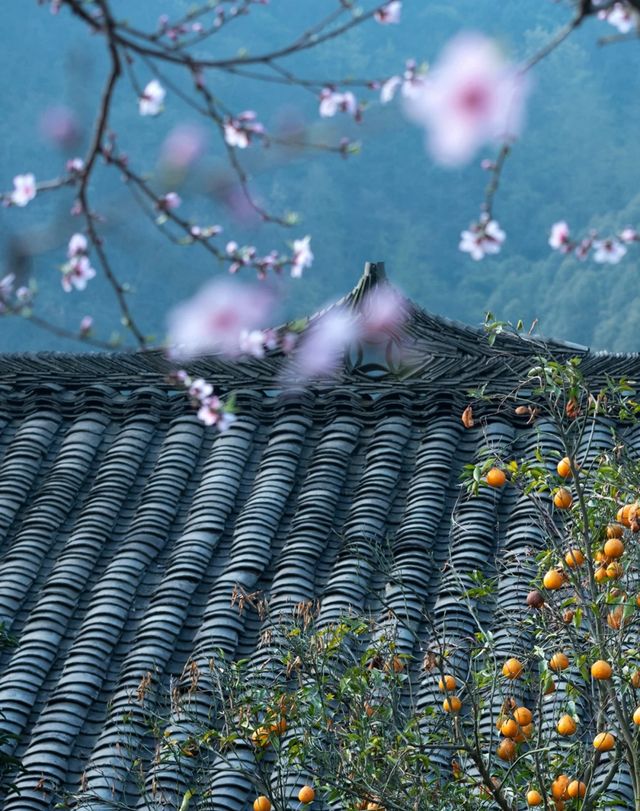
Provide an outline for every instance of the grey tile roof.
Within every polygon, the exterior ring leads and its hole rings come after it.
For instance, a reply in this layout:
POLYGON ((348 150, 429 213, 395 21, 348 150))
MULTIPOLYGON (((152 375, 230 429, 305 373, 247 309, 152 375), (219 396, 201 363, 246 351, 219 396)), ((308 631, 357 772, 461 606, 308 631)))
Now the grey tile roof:
MULTIPOLYGON (((496 390, 507 390, 541 346, 501 336, 491 348, 479 331, 428 315, 411 305, 408 331, 417 368, 402 379, 352 363, 336 382, 317 382, 305 389, 279 391, 276 384, 283 361, 277 354, 260 361, 229 363, 213 358, 195 363, 193 371, 238 394, 239 419, 222 435, 199 424, 185 396, 165 380, 167 365, 161 354, 0 356, 0 616, 19 643, 0 658, 0 705, 25 771, 15 779, 22 793, 4 798, 4 811, 46 811, 64 790, 76 791, 84 773, 103 800, 82 807, 103 811, 113 796, 133 791, 124 766, 126 746, 118 719, 130 711, 137 734, 143 735, 139 705, 131 698, 146 672, 178 677, 190 658, 204 664, 218 647, 232 656, 256 655, 261 621, 249 608, 241 615, 230 602, 235 587, 269 593, 273 612, 303 601, 321 599, 321 617, 327 621, 353 609, 382 613, 392 608, 419 632, 418 646, 407 633, 400 644, 417 658, 415 676, 419 703, 435 702, 431 682, 418 669, 431 632, 421 620, 420 604, 427 601, 435 629, 454 626, 460 638, 475 629, 467 607, 457 599, 458 584, 475 570, 500 571, 496 608, 482 616, 507 654, 527 644, 513 637, 511 620, 521 612, 533 567, 531 553, 544 542, 527 505, 513 491, 483 492, 472 502, 459 502, 458 473, 487 449, 531 455, 538 437, 525 420, 511 415, 480 417, 477 428, 464 430, 460 418, 468 387, 486 382, 496 390), (374 551, 391 537, 394 577, 384 582, 374 551)), ((595 379, 640 373, 638 356, 595 355, 582 348, 549 341, 547 348, 561 355, 582 354, 584 369, 595 379)), ((247 809, 250 786, 222 765, 211 773, 216 809, 247 809)), ((355 307, 371 285, 384 282, 379 267, 371 266, 345 304, 355 307)), ((559 449, 558 439, 550 427, 537 425, 547 448, 559 449)), ((605 425, 595 445, 612 442, 605 425)), ((637 429, 629 442, 640 443, 637 429)))

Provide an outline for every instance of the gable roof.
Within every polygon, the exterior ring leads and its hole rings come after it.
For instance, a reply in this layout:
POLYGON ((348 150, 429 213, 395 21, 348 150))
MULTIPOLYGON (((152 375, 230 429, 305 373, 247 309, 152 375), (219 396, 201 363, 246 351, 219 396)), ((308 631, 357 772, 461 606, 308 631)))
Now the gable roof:
MULTIPOLYGON (((504 617, 522 612, 535 549, 544 542, 527 506, 514 492, 483 492, 471 502, 459 502, 461 468, 487 452, 530 456, 538 440, 549 450, 560 449, 558 436, 543 424, 541 438, 523 417, 479 412, 478 427, 465 431, 460 419, 469 388, 487 383, 492 391, 508 391, 542 348, 561 357, 580 355, 588 377, 638 376, 638 355, 605 355, 567 344, 498 336, 492 348, 480 331, 428 314, 406 301, 410 316, 405 328, 409 359, 399 375, 383 363, 351 359, 337 379, 284 390, 277 384, 285 359, 277 353, 240 363, 207 357, 189 370, 214 382, 218 390, 237 392, 238 420, 224 435, 200 425, 184 394, 165 379, 169 366, 160 352, 129 355, 37 355, 0 357, 0 617, 18 645, 0 652, 0 707, 5 715, 3 726, 17 737, 13 748, 26 770, 15 778, 20 791, 4 798, 5 811, 48 811, 64 791, 75 791, 84 779, 95 797, 81 807, 105 810, 113 796, 135 792, 121 760, 127 745, 120 723, 123 713, 137 711, 133 697, 145 674, 152 671, 160 682, 179 677, 188 661, 205 662, 219 648, 232 657, 259 656, 260 619, 250 608, 241 613, 231 603, 235 589, 267 592, 274 612, 318 598, 323 620, 337 619, 349 610, 381 612, 391 609, 418 631, 419 645, 407 633, 399 644, 419 662, 430 633, 421 622, 420 604, 429 605, 435 628, 454 627, 461 637, 473 631, 472 617, 456 595, 457 579, 480 569, 500 573, 494 614, 483 617, 506 654, 526 641, 514 639, 504 617), (392 541, 393 583, 377 569, 375 549, 392 541)), ((212 773, 217 809, 246 809, 250 786, 222 765, 212 773)), ((369 264, 358 286, 338 305, 357 308, 371 287, 386 283, 381 265, 369 264)), ((430 682, 418 668, 413 674, 419 702, 435 701, 430 682)), ((611 443, 605 425, 595 443, 611 443)))

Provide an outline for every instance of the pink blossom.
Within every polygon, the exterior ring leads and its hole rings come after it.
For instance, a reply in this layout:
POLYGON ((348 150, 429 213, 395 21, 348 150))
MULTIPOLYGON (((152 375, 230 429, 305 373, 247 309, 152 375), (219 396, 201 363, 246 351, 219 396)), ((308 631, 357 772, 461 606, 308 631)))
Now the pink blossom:
POLYGON ((559 250, 564 253, 568 253, 571 249, 570 231, 568 224, 564 221, 558 221, 552 225, 548 243, 552 249, 559 250))
POLYGON ((495 162, 489 159, 483 159, 480 164, 481 168, 485 171, 493 171, 497 168, 495 162))
POLYGON ((12 203, 17 206, 22 207, 26 206, 29 202, 35 198, 37 192, 34 174, 30 173, 15 176, 13 180, 14 188, 10 198, 12 203))
POLYGON ((393 76, 388 79, 381 85, 380 96, 380 100, 382 104, 386 104, 394 98, 396 93, 400 87, 403 98, 411 98, 418 95, 423 83, 423 72, 419 70, 415 60, 407 60, 404 72, 402 76, 393 76))
POLYGON ((474 260, 479 261, 487 254, 498 254, 506 237, 504 232, 495 220, 485 220, 471 225, 470 229, 462 232, 459 248, 462 252, 468 252, 474 260))
POLYGON ((640 241, 640 235, 637 230, 631 227, 626 227, 620 232, 619 237, 622 242, 626 243, 630 243, 640 241))
POLYGON ((169 167, 178 170, 186 170, 201 157, 204 151, 206 139, 204 130, 200 126, 185 124, 175 126, 167 136, 161 148, 161 161, 169 167))
POLYGON ((252 111, 246 111, 233 118, 225 118, 223 126, 225 142, 230 146, 243 149, 249 146, 253 135, 261 136, 265 134, 263 125, 256 121, 256 114, 252 111))
POLYGON ((593 241, 593 247, 595 252, 593 258, 595 262, 600 263, 617 264, 627 252, 627 248, 622 243, 615 239, 611 238, 612 239, 596 240, 593 241))
POLYGON ((176 209, 181 205, 182 201, 181 197, 176 192, 167 192, 158 202, 158 208, 163 211, 168 211, 176 209))
POLYGON ((377 22, 384 24, 396 24, 400 22, 402 3, 400 0, 392 0, 375 12, 374 16, 377 22))
POLYGON ((594 241, 595 234, 593 233, 588 236, 582 239, 575 249, 575 256, 581 261, 586 260, 593 245, 594 241))
POLYGON ((291 272, 291 276, 295 278, 301 277, 305 268, 311 267, 314 257, 310 247, 310 241, 311 237, 307 235, 303 238, 293 242, 293 252, 291 272))
POLYGON ((66 168, 67 172, 72 173, 80 173, 84 168, 84 163, 83 159, 79 157, 76 157, 71 159, 66 162, 66 168))
POLYGON ((62 269, 63 274, 61 280, 62 286, 65 292, 71 292, 73 288, 80 290, 84 290, 89 280, 95 277, 96 273, 95 269, 91 267, 90 262, 87 256, 83 255, 72 258, 62 269))
POLYGON ((444 165, 453 166, 467 163, 484 143, 513 139, 521 130, 527 85, 523 76, 513 65, 505 60, 494 42, 480 34, 466 33, 457 36, 446 46, 436 66, 426 75, 418 92, 404 102, 407 115, 427 130, 427 147, 436 161, 444 165))
POLYGON ((88 243, 86 237, 80 233, 74 233, 70 239, 68 245, 67 254, 70 259, 87 253, 88 249, 88 243))
POLYGON ((93 327, 93 319, 90 315, 85 315, 81 320, 79 330, 81 336, 84 337, 88 336, 91 332, 93 327))
POLYGON ((349 114, 356 115, 358 111, 357 99, 353 93, 348 91, 343 93, 337 92, 331 88, 326 87, 321 91, 319 111, 321 117, 332 117, 339 112, 345 112, 349 114))
POLYGON ((611 9, 600 11, 598 17, 605 20, 611 25, 615 27, 620 33, 625 34, 629 33, 638 25, 640 18, 636 11, 631 8, 625 3, 618 2, 613 5, 611 9))
POLYGON ((197 380, 192 381, 189 387, 189 395, 193 398, 199 401, 203 401, 210 397, 213 393, 213 386, 201 378, 195 379, 197 380))
POLYGON ((343 309, 335 308, 320 317, 310 325, 295 356, 297 370, 306 378, 320 377, 334 373, 342 360, 348 347, 359 335, 358 327, 353 314, 343 309))
POLYGON ((211 281, 191 299, 175 308, 169 315, 169 344, 171 357, 184 359, 217 352, 233 357, 239 354, 239 339, 243 330, 253 330, 260 327, 261 323, 270 312, 274 303, 273 295, 263 286, 247 285, 226 279, 211 281))
POLYGON ((220 432, 226 431, 236 419, 235 415, 229 412, 224 410, 223 404, 217 396, 212 396, 204 399, 197 413, 198 419, 208 426, 216 426, 220 432))
POLYGON ((166 92, 164 88, 157 79, 153 79, 148 83, 139 99, 139 113, 143 116, 156 116, 162 112, 164 100, 166 96, 166 92))

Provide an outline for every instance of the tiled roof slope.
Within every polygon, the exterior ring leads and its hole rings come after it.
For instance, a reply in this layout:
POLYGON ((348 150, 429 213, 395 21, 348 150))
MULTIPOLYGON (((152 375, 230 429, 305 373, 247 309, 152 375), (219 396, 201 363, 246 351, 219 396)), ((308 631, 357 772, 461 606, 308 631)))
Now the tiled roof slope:
MULTIPOLYGON (((101 811, 113 808, 114 797, 137 803, 123 763, 125 747, 119 720, 126 711, 137 712, 134 693, 147 671, 178 678, 188 660, 204 663, 220 647, 231 656, 259 656, 260 619, 249 608, 241 615, 230 603, 235 587, 269 594, 272 611, 286 611, 299 601, 321 600, 321 620, 336 618, 348 610, 395 611, 418 633, 419 643, 401 634, 402 650, 416 655, 415 681, 420 704, 436 701, 431 682, 418 667, 431 632, 421 619, 421 604, 427 602, 434 627, 461 638, 475 630, 467 608, 455 597, 460 583, 474 570, 500 573, 495 610, 481 615, 507 654, 527 644, 510 633, 532 573, 531 551, 544 543, 527 504, 508 488, 461 503, 458 479, 462 467, 490 448, 523 456, 532 454, 539 435, 526 421, 509 414, 481 418, 476 428, 465 430, 460 419, 467 388, 484 383, 505 391, 540 348, 501 335, 492 348, 480 332, 429 315, 408 304, 412 315, 406 330, 416 364, 397 375, 355 357, 337 381, 279 391, 280 356, 233 365, 214 359, 199 362, 193 370, 238 395, 239 419, 224 435, 200 425, 184 395, 165 381, 166 364, 161 355, 0 356, 0 617, 19 644, 0 658, 0 707, 17 742, 10 746, 26 770, 15 778, 21 793, 5 796, 4 811, 46 811, 65 790, 77 791, 83 775, 98 798, 81 807, 101 811), (377 567, 376 547, 392 544, 392 576, 386 580, 377 567)), ((582 354, 584 367, 592 377, 639 375, 637 356, 595 355, 580 347, 548 342, 547 348, 561 355, 582 354)), ((215 809, 246 810, 251 789, 247 781, 221 767, 211 773, 215 809)), ((380 266, 370 265, 359 285, 342 304, 355 307, 373 284, 386 283, 380 266)), ((558 450, 559 440, 548 426, 540 425, 542 445, 558 450)), ((595 445, 612 442, 604 424, 595 445)), ((155 778, 175 785, 175 774, 155 778)), ((628 441, 640 446, 637 430, 628 441)), ((624 774, 618 790, 627 791, 624 774)))

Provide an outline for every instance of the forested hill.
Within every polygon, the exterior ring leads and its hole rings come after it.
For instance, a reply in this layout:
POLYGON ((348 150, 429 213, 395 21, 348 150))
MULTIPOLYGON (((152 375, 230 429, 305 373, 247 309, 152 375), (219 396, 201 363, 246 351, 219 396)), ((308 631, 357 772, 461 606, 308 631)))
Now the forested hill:
MULTIPOLYGON (((477 218, 487 177, 477 162, 452 172, 433 166, 423 147, 421 132, 403 119, 396 103, 382 108, 374 92, 360 126, 341 116, 321 122, 315 97, 285 85, 247 83, 219 73, 210 75, 211 88, 235 112, 253 108, 270 132, 300 124, 310 128, 309 139, 338 141, 343 134, 362 141, 362 153, 345 160, 331 154, 253 147, 242 154, 260 201, 276 211, 297 211, 303 219, 290 231, 233 217, 224 201, 230 178, 217 133, 207 132, 207 149, 196 171, 180 189, 184 213, 204 223, 222 223, 227 237, 255 244, 261 252, 286 248, 286 241, 310 233, 316 262, 302 280, 286 280, 287 300, 283 316, 303 315, 344 294, 356 281, 366 260, 385 260, 391 279, 426 310, 478 324, 488 309, 501 319, 539 319, 541 333, 603 349, 638 351, 640 249, 632 246, 618 266, 583 263, 551 251, 546 243, 551 223, 566 218, 578 233, 594 227, 608 232, 629 225, 640 226, 640 104, 640 48, 634 42, 598 47, 597 39, 615 30, 594 19, 536 69, 525 131, 507 164, 494 214, 508 234, 501 253, 477 263, 458 250, 459 233, 477 218)), ((55 17, 33 0, 3 0, 2 96, 0 186, 9 190, 13 175, 31 170, 39 180, 59 174, 67 158, 85 151, 106 65, 102 40, 91 36, 65 10, 55 17), (73 109, 83 129, 79 142, 65 151, 54 147, 41 135, 41 115, 55 104, 73 109)), ((433 62, 444 43, 459 30, 480 30, 498 38, 515 60, 533 54, 570 16, 570 4, 547 0, 404 0, 402 24, 385 27, 372 23, 291 61, 303 75, 386 76, 401 71, 406 57, 433 62)), ((121 181, 105 170, 99 180, 106 239, 119 277, 135 289, 130 302, 147 332, 163 339, 166 310, 224 269, 204 251, 170 245, 143 216, 121 181)), ((0 211, 0 239, 6 267, 18 256, 21 269, 39 283, 38 306, 47 317, 75 329, 85 313, 94 316, 97 334, 107 339, 120 318, 108 286, 98 277, 82 292, 63 293, 57 267, 64 262, 67 242, 80 223, 68 214, 74 195, 40 195, 26 208, 0 211)), ((335 7, 335 0, 272 0, 207 44, 209 52, 234 54, 243 46, 253 53, 289 40, 317 16, 335 7)), ((153 173, 166 132, 180 122, 198 124, 197 115, 168 90, 164 113, 156 119, 139 117, 135 91, 125 81, 118 90, 113 126, 138 169, 153 173)), ((0 350, 77 349, 75 344, 54 338, 15 318, 1 318, 0 350)), ((162 10, 173 16, 191 4, 180 0, 121 0, 113 5, 139 22, 156 19, 162 10)), ((151 78, 142 66, 135 66, 143 83, 151 78)))

